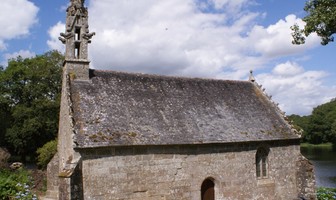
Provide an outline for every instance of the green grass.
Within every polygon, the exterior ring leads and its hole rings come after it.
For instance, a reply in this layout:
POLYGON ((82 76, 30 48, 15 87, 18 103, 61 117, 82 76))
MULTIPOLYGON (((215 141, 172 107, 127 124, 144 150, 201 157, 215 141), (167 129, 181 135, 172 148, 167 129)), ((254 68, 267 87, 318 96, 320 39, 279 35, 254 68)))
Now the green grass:
POLYGON ((332 147, 332 143, 315 144, 305 143, 301 143, 300 146, 304 148, 321 148, 330 149, 331 151, 332 147))

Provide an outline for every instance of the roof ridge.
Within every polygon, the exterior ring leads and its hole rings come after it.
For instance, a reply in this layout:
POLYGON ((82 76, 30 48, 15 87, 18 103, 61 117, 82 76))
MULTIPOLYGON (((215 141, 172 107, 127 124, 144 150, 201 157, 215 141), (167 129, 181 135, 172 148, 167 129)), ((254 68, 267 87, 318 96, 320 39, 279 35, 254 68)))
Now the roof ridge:
POLYGON ((153 74, 148 73, 134 72, 119 71, 111 70, 90 69, 93 77, 95 72, 101 73, 105 73, 121 75, 140 76, 144 77, 145 78, 160 78, 176 80, 180 79, 181 80, 190 80, 211 81, 218 81, 237 82, 242 82, 246 83, 251 82, 247 80, 243 80, 225 79, 215 78, 197 77, 180 76, 172 75, 153 74))

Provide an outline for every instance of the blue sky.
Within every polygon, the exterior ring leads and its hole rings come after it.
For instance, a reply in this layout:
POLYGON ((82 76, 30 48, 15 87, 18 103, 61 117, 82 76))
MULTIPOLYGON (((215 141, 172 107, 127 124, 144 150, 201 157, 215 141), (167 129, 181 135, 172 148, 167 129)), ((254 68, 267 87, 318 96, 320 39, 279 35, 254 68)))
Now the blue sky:
MULTIPOLYGON (((321 46, 319 38, 315 35, 309 37, 306 44, 301 46, 292 46, 289 27, 295 23, 304 26, 301 18, 305 16, 303 9, 305 1, 301 0, 292 1, 288 0, 168 0, 86 0, 85 4, 89 8, 90 22, 90 30, 96 32, 89 51, 92 68, 180 76, 226 79, 246 80, 251 69, 253 70, 258 83, 262 84, 268 94, 272 95, 275 102, 279 103, 280 107, 289 114, 294 113, 304 115, 309 114, 314 107, 336 97, 336 65, 333 58, 336 51, 334 42, 326 46, 321 46)), ((0 26, 4 27, 0 34, 0 64, 6 66, 7 60, 16 56, 29 57, 54 49, 64 51, 64 47, 58 40, 59 33, 64 31, 65 10, 69 1, 65 0, 2 0, 3 5, 0 9, 0 26)))

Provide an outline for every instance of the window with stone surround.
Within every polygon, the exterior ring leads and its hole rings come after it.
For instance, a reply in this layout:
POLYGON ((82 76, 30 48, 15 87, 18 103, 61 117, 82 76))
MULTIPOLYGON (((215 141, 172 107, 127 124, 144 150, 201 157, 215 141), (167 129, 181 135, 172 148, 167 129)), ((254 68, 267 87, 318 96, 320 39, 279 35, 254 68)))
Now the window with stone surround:
POLYGON ((204 180, 201 187, 201 200, 215 200, 215 191, 214 189, 215 185, 213 181, 209 178, 208 178, 204 180))
POLYGON ((268 159, 269 149, 267 148, 261 147, 257 149, 256 158, 256 174, 258 179, 268 178, 268 159))

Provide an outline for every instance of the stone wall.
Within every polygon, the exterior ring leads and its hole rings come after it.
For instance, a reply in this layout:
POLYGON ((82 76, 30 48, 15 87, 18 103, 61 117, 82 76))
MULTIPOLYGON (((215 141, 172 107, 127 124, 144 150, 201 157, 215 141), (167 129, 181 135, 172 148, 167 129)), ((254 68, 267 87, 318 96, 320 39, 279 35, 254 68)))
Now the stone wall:
POLYGON ((8 160, 10 157, 11 156, 8 150, 5 148, 0 147, 0 169, 3 168, 7 168, 8 166, 8 160))
POLYGON ((304 198, 308 200, 315 200, 317 199, 316 195, 315 180, 314 168, 312 164, 304 156, 300 156, 300 157, 297 163, 298 170, 297 171, 297 181, 299 192, 299 196, 304 198))
POLYGON ((47 188, 46 197, 41 199, 58 199, 59 181, 59 156, 57 152, 52 159, 48 164, 47 169, 47 188))
POLYGON ((86 150, 81 152, 82 156, 83 181, 84 199, 124 199, 133 200, 137 199, 156 200, 164 199, 169 200, 201 200, 201 183, 207 178, 211 178, 215 184, 215 196, 216 200, 224 199, 228 200, 238 199, 242 200, 246 199, 266 199, 289 200, 298 198, 296 182, 296 164, 300 154, 299 145, 275 144, 245 143, 230 145, 197 145, 130 147, 124 147, 86 150), (269 167, 269 178, 258 180, 256 176, 255 158, 256 150, 260 146, 270 146, 270 151, 268 159, 269 167))
POLYGON ((58 149, 57 149, 59 156, 59 170, 58 174, 63 170, 66 164, 67 160, 69 160, 73 153, 73 138, 72 140, 73 134, 73 122, 71 109, 73 109, 69 106, 71 105, 69 82, 69 78, 66 72, 63 71, 67 70, 66 65, 63 69, 62 86, 62 92, 60 109, 58 139, 58 149))
POLYGON ((48 181, 48 186, 47 195, 52 196, 58 196, 61 200, 65 199, 64 195, 65 196, 70 196, 70 179, 66 180, 71 177, 71 175, 77 166, 80 155, 74 151, 73 147, 74 145, 73 137, 75 133, 73 126, 74 122, 72 115, 72 111, 70 93, 70 84, 71 78, 67 71, 69 67, 66 63, 63 69, 62 86, 62 92, 60 109, 58 139, 58 143, 57 152, 58 156, 53 158, 52 163, 48 164, 48 181), (58 180, 57 191, 56 193, 52 185, 53 185, 56 179, 58 180), (52 183, 49 183, 49 179, 51 179, 52 183), (49 178, 49 177, 54 176, 53 178, 49 178), (59 176, 62 177, 59 180, 59 176))

